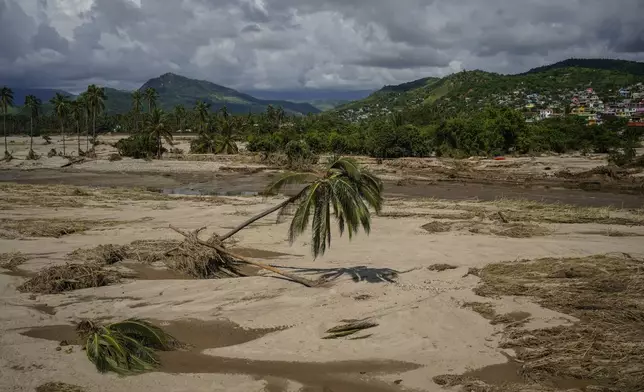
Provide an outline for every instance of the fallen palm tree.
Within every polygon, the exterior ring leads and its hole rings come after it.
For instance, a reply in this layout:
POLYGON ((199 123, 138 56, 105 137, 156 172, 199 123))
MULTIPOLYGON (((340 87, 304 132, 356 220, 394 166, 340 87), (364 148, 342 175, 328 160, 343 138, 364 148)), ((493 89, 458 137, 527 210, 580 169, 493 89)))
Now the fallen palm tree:
POLYGON ((238 232, 260 219, 279 211, 278 219, 288 214, 293 214, 289 230, 289 239, 291 243, 308 228, 311 222, 311 242, 313 257, 321 256, 331 244, 331 216, 335 218, 341 235, 347 230, 350 239, 359 231, 360 226, 368 235, 371 221, 370 208, 380 213, 383 201, 382 194, 383 188, 382 183, 377 177, 360 167, 355 160, 347 158, 339 158, 330 161, 325 171, 317 172, 286 173, 266 189, 267 194, 278 192, 289 184, 306 184, 301 191, 283 202, 249 219, 222 236, 215 234, 207 241, 198 238, 200 230, 186 232, 172 226, 171 228, 186 238, 185 242, 192 246, 206 247, 215 251, 219 261, 219 268, 229 270, 239 264, 248 264, 272 272, 309 287, 317 286, 316 282, 287 273, 271 266, 259 263, 232 252, 226 248, 225 241, 230 239, 238 232))

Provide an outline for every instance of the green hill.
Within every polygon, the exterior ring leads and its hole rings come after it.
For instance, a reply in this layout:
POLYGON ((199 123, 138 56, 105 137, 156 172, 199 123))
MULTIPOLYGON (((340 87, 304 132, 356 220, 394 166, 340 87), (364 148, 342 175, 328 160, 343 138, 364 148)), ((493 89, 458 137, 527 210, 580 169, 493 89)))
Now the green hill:
POLYGON ((620 88, 633 86, 644 81, 644 63, 640 63, 617 60, 568 60, 554 65, 534 69, 524 74, 512 75, 505 75, 479 71, 466 71, 453 74, 441 79, 433 78, 426 78, 396 86, 387 86, 363 100, 358 101, 339 107, 336 111, 343 118, 353 121, 388 115, 396 111, 412 112, 429 120, 444 118, 480 110, 488 106, 500 106, 518 109, 549 107, 563 111, 575 93, 592 87, 599 97, 608 102, 617 98, 620 88), (592 64, 596 68, 589 68, 592 64))
MULTIPOLYGON (((213 110, 217 110, 225 105, 232 113, 262 112, 270 105, 275 107, 280 106, 287 112, 298 114, 319 113, 318 109, 307 103, 298 103, 276 100, 262 100, 226 87, 207 81, 192 79, 171 73, 167 73, 157 78, 150 79, 138 90, 143 91, 149 87, 156 89, 159 94, 159 105, 164 109, 170 109, 178 104, 191 108, 199 101, 210 103, 213 110)), ((120 104, 121 99, 119 94, 115 100, 120 104)))
MULTIPOLYGON (((225 106, 232 113, 245 114, 249 112, 257 113, 265 111, 268 106, 281 107, 288 113, 297 114, 319 113, 321 111, 309 103, 278 100, 262 100, 235 90, 206 81, 192 79, 171 73, 167 73, 157 78, 150 79, 138 90, 143 91, 149 87, 155 88, 159 94, 157 105, 163 109, 170 110, 177 105, 182 105, 189 109, 193 107, 197 101, 203 101, 211 104, 211 110, 217 110, 225 106)), ((105 93, 107 98, 105 102, 106 112, 110 114, 126 113, 132 108, 132 92, 105 87, 105 93)), ((11 111, 18 112, 26 94, 35 94, 43 99, 43 110, 48 113, 51 109, 47 100, 61 90, 39 89, 14 89, 16 107, 11 111)), ((73 98, 73 94, 62 92, 73 98)))

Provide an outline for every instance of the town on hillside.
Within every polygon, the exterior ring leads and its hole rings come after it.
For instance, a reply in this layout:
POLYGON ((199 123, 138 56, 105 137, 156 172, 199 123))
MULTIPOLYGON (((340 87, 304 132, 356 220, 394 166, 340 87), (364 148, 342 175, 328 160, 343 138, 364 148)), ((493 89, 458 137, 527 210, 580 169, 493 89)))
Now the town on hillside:
MULTIPOLYGON (((523 108, 518 107, 515 109, 523 109, 527 122, 532 122, 554 117, 569 115, 584 117, 589 125, 600 124, 604 119, 615 117, 628 119, 628 126, 644 127, 644 84, 640 82, 632 86, 621 88, 604 101, 593 88, 572 92, 567 105, 559 103, 548 97, 541 96, 537 93, 532 93, 525 96, 523 108)), ((520 94, 517 90, 514 94, 520 94)))

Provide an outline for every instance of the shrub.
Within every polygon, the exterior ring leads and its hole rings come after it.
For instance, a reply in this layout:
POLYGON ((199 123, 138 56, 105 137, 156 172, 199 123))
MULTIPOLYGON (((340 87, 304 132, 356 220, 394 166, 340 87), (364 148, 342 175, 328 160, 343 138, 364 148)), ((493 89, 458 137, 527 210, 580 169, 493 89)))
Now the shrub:
POLYGON ((291 168, 300 168, 305 167, 318 162, 319 157, 311 152, 310 148, 306 142, 302 141, 290 141, 285 148, 285 154, 287 158, 288 162, 288 166, 291 168))
MULTIPOLYGON (((124 139, 119 140, 115 145, 120 156, 124 156, 139 159, 144 159, 156 156, 158 148, 156 140, 148 135, 142 134, 137 134, 124 139)), ((168 151, 164 148, 162 148, 162 153, 168 151)))
POLYGON ((108 157, 108 161, 112 162, 114 161, 118 161, 122 160, 122 156, 117 153, 113 153, 108 157))
POLYGON ((217 141, 216 136, 212 133, 201 133, 197 138, 191 141, 190 146, 190 153, 195 154, 214 154, 217 149, 217 141))
POLYGON ((47 135, 43 135, 42 137, 44 140, 44 144, 47 145, 51 144, 51 137, 47 135))
POLYGON ((50 158, 58 155, 58 153, 56 149, 55 148, 51 148, 47 155, 48 158, 50 158))

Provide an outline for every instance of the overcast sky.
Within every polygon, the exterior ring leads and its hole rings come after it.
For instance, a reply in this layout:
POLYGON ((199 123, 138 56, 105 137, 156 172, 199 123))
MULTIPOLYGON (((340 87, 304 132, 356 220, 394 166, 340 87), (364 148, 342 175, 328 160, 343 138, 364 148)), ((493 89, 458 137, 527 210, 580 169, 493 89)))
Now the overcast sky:
POLYGON ((288 89, 311 88, 370 89, 429 76, 441 76, 465 69, 480 69, 511 74, 570 57, 601 57, 644 60, 644 0, 235 0, 0 0, 0 83, 20 87, 51 87, 77 91, 92 83, 126 89, 136 88, 148 79, 167 72, 208 80, 238 89, 288 89))

